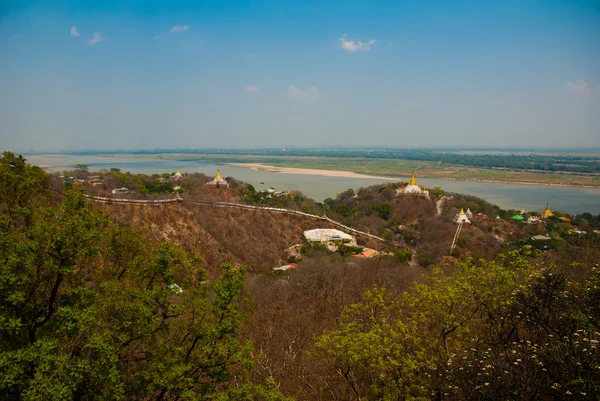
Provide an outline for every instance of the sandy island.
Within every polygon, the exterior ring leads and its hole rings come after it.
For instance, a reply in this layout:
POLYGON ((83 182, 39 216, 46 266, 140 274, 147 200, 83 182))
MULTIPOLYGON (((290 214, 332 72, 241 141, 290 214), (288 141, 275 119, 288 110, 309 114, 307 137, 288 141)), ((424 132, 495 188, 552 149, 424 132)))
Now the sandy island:
POLYGON ((363 178, 399 181, 399 177, 389 177, 383 176, 362 174, 349 171, 301 168, 285 167, 280 167, 258 163, 225 163, 234 167, 247 168, 256 171, 265 171, 286 174, 309 175, 348 178, 363 178))
MULTIPOLYGON (((362 174, 349 171, 317 169, 302 168, 284 167, 280 167, 258 163, 224 163, 235 167, 246 168, 256 171, 265 171, 286 174, 311 175, 331 177, 352 178, 360 178, 377 179, 395 181, 402 181, 402 177, 408 177, 408 175, 395 177, 362 174)), ((457 181, 508 184, 541 186, 562 187, 576 188, 599 189, 598 186, 569 184, 561 183, 553 183, 501 180, 475 179, 461 179, 446 177, 421 177, 425 179, 431 179, 443 181, 457 181)))

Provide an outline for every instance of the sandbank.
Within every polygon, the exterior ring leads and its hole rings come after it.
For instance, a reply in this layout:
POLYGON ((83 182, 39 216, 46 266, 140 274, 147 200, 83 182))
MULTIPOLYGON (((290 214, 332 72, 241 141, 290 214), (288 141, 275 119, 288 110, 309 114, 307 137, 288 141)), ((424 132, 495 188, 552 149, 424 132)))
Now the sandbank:
POLYGON ((398 181, 399 177, 389 177, 383 176, 362 174, 349 171, 334 170, 316 169, 272 166, 259 163, 225 163, 234 167, 247 168, 254 171, 265 171, 285 174, 308 175, 347 178, 361 178, 376 179, 398 181))

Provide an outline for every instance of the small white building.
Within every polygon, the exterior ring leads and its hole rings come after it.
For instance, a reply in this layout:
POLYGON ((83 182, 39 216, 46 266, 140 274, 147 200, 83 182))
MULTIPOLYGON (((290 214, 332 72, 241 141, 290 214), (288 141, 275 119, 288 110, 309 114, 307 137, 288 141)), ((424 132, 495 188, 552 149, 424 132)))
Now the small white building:
POLYGON ((111 190, 112 194, 123 194, 130 193, 130 190, 128 188, 124 187, 115 189, 111 190))
POLYGON ((473 214, 470 210, 470 209, 469 207, 465 213, 468 219, 471 219, 469 220, 473 219, 473 214))

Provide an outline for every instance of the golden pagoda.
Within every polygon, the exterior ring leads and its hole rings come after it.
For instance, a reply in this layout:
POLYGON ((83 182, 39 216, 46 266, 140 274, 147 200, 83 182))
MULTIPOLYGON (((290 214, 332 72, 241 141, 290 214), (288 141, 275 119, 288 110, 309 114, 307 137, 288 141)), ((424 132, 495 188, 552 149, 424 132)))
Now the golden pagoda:
POLYGON ((455 223, 460 223, 458 224, 466 223, 470 223, 470 221, 463 208, 461 208, 459 213, 456 215, 454 219, 455 223))
POLYGON ((229 183, 224 179, 220 173, 220 170, 217 170, 217 173, 212 181, 210 181, 205 185, 211 185, 219 187, 224 187, 229 188, 229 183))
POLYGON ((414 172, 413 170, 412 172, 411 178, 407 186, 402 189, 398 189, 398 194, 407 195, 416 195, 423 196, 429 199, 429 193, 427 189, 420 187, 417 183, 414 172))
POLYGON ((173 176, 173 177, 178 179, 179 178, 183 177, 183 176, 180 171, 181 170, 177 169, 173 176))
POLYGON ((418 185, 416 180, 415 177, 414 171, 412 171, 412 175, 410 180, 408 184, 409 186, 412 185, 418 185))
POLYGON ((546 209, 542 212, 541 217, 547 219, 553 216, 555 216, 554 215, 549 208, 548 203, 547 204, 546 209))

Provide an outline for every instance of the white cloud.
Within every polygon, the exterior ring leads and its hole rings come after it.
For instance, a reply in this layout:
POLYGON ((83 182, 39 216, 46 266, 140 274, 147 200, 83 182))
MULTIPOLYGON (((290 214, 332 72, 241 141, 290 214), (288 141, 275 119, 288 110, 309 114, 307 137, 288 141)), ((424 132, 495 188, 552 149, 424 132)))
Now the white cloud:
POLYGON ((346 40, 345 37, 345 33, 342 37, 338 39, 341 41, 341 48, 351 52, 362 51, 366 51, 370 50, 373 45, 377 40, 372 40, 366 43, 358 41, 346 40))
POLYGON ((102 34, 98 32, 94 32, 92 38, 91 37, 88 41, 90 45, 94 45, 100 42, 104 39, 102 34))
POLYGON ((289 97, 294 99, 311 100, 315 100, 321 96, 316 86, 311 86, 305 91, 302 90, 294 86, 289 86, 287 92, 289 97))
POLYGON ((258 86, 246 86, 245 88, 245 92, 250 93, 255 93, 260 91, 258 90, 260 90, 258 86))
POLYGON ((575 81, 575 83, 570 82, 572 81, 567 81, 564 85, 565 89, 569 91, 577 94, 586 95, 591 94, 594 90, 595 89, 591 87, 582 79, 580 79, 575 81))
POLYGON ((79 37, 80 35, 80 34, 77 27, 76 26, 72 26, 70 30, 70 36, 75 37, 79 37))
POLYGON ((170 30, 171 33, 183 32, 189 30, 189 26, 187 25, 175 25, 177 26, 173 26, 170 30))

